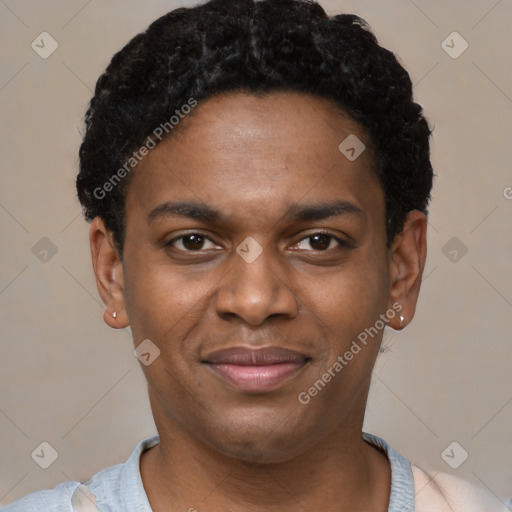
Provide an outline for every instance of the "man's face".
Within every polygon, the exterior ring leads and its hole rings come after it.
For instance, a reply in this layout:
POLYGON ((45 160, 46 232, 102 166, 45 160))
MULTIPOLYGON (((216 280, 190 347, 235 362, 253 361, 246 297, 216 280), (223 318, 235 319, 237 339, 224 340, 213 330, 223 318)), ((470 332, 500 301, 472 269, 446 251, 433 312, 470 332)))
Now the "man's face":
POLYGON ((319 440, 353 430, 362 423, 372 368, 377 355, 382 331, 367 342, 340 371, 333 371, 336 361, 349 350, 354 340, 390 308, 388 256, 386 248, 384 194, 372 169, 370 142, 358 125, 339 112, 330 101, 293 93, 275 93, 259 97, 235 93, 200 102, 193 115, 183 121, 183 128, 154 148, 135 171, 126 197, 126 230, 123 267, 125 302, 136 346, 148 338, 160 349, 160 356, 144 368, 158 429, 173 428, 225 454, 248 461, 279 462, 302 454, 319 440), (352 162, 337 147, 352 133, 367 145, 367 149, 352 162), (316 393, 304 395, 330 369, 331 380, 316 393))

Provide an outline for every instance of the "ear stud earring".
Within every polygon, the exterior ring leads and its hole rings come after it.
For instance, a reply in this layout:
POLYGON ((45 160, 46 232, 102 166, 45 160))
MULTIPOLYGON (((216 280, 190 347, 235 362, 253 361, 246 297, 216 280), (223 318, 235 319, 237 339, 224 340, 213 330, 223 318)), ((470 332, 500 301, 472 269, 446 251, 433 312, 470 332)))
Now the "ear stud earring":
POLYGON ((113 318, 116 319, 117 317, 117 312, 114 311, 112 314, 113 318))
POLYGON ((401 327, 403 323, 405 319, 405 317, 403 315, 400 315, 400 325, 401 327))

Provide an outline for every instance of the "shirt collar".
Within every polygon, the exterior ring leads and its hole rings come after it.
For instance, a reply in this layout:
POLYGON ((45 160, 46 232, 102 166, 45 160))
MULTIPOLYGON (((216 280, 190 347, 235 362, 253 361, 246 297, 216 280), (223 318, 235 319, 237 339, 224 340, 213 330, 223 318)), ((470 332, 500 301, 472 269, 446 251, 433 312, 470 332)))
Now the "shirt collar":
POLYGON ((415 504, 414 483, 411 466, 408 460, 399 453, 394 450, 386 441, 374 435, 363 432, 362 435, 364 440, 375 446, 387 455, 391 469, 391 488, 388 512, 414 512, 415 508, 415 504))
MULTIPOLYGON (((409 461, 396 451, 384 440, 374 435, 363 432, 362 436, 364 440, 380 449, 389 458, 391 470, 391 488, 388 512, 414 512, 415 505, 414 484, 411 467, 409 461)), ((120 476, 119 488, 121 499, 123 500, 124 510, 132 512, 152 512, 142 481, 140 470, 140 458, 143 452, 158 444, 159 436, 154 436, 139 443, 122 469, 120 476)))

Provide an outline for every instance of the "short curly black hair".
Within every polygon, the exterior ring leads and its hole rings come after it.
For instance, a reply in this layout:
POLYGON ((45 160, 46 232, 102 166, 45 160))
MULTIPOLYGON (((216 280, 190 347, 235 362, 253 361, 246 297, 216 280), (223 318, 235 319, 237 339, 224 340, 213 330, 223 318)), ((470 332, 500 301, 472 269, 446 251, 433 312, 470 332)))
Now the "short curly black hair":
POLYGON ((161 17, 119 51, 99 79, 85 118, 85 133, 80 149, 80 168, 76 185, 85 218, 89 221, 99 215, 112 232, 118 249, 122 256, 125 227, 124 197, 129 179, 125 178, 116 186, 104 187, 142 145, 155 128, 165 123, 192 98, 197 102, 224 92, 241 91, 256 94, 278 91, 301 92, 332 100, 364 128, 371 139, 375 167, 385 195, 388 246, 403 227, 407 213, 413 210, 427 211, 433 179, 429 145, 431 131, 419 105, 413 101, 411 80, 392 52, 381 47, 365 21, 356 15, 344 14, 329 17, 321 6, 312 0, 212 0, 193 8, 179 8, 161 17))

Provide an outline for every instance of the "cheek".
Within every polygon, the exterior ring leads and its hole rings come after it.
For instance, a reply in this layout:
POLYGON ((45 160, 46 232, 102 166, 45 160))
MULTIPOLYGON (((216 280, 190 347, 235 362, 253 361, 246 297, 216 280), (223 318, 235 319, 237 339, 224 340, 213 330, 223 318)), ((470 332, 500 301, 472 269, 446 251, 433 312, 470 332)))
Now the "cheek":
POLYGON ((180 269, 159 261, 151 260, 151 255, 146 255, 142 253, 130 255, 126 262, 125 294, 126 300, 126 305, 135 343, 146 338, 152 339, 157 344, 165 344, 175 340, 179 343, 196 323, 203 317, 215 285, 215 273, 207 272, 200 275, 193 273, 185 267, 180 269))
POLYGON ((388 301, 387 290, 388 277, 384 257, 374 256, 368 250, 368 254, 361 253, 336 270, 332 270, 324 275, 316 275, 314 279, 302 277, 302 297, 309 309, 335 333, 355 335, 357 330, 363 329, 374 322, 385 309, 388 301))

